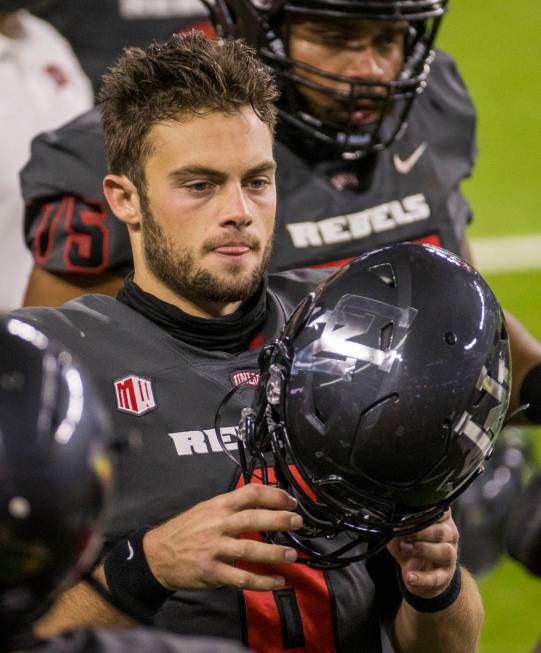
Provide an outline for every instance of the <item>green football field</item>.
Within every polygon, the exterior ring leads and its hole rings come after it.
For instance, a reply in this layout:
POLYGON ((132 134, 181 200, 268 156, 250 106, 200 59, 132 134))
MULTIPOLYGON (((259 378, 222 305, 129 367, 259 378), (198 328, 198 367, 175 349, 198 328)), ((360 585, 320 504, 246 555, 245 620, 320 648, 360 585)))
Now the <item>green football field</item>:
MULTIPOLYGON (((479 157, 474 177, 463 186, 474 208, 475 220, 468 233, 474 245, 480 239, 524 235, 532 242, 541 236, 541 3, 537 0, 451 0, 451 8, 440 34, 439 45, 454 55, 477 106, 479 115, 479 157)), ((485 604, 486 618, 480 653, 530 653, 541 636, 541 579, 534 578, 506 558, 495 570, 481 580, 480 585, 485 604)), ((519 271, 508 271, 514 265, 502 259, 499 270, 497 261, 485 274, 503 305, 517 316, 541 340, 541 245, 537 256, 528 262, 528 267, 519 271)), ((532 432, 541 461, 541 430, 532 432)), ((520 246, 514 253, 514 260, 521 259, 520 246)))

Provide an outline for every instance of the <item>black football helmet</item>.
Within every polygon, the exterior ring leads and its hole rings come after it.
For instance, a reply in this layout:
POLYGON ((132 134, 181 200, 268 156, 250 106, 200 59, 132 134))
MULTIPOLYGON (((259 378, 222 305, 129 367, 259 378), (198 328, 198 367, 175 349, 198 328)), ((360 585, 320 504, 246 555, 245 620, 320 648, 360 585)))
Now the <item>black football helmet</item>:
POLYGON ((393 537, 413 532, 437 520, 483 469, 507 412, 510 392, 510 364, 507 334, 500 306, 480 274, 456 256, 444 250, 421 244, 399 244, 368 252, 334 274, 297 307, 279 339, 263 351, 261 380, 252 407, 244 409, 239 431, 241 458, 246 482, 256 473, 268 482, 269 466, 273 466, 278 484, 296 496, 306 524, 300 538, 290 533, 286 537, 307 554, 310 564, 328 565, 346 563, 372 555, 393 537), (352 538, 329 554, 322 554, 311 538, 325 536, 329 539, 345 532, 352 538), (347 552, 361 542, 368 542, 368 549, 354 557, 347 552))
POLYGON ((277 77, 282 93, 278 106, 280 115, 284 123, 301 132, 313 142, 330 146, 345 158, 356 159, 367 153, 384 149, 403 133, 414 100, 426 86, 433 54, 433 44, 449 0, 205 0, 222 35, 228 37, 242 37, 257 50, 261 59, 271 67, 277 77), (354 18, 370 21, 407 21, 409 28, 405 43, 404 62, 398 79, 388 82, 335 75, 291 58, 289 51, 290 22, 293 18, 350 20, 354 18), (302 98, 299 88, 304 86, 337 100, 348 118, 335 121, 318 117, 302 98), (353 115, 363 100, 381 109, 380 118, 376 124, 360 128, 354 124, 353 115), (348 85, 349 91, 331 90, 325 81, 332 81, 348 85), (299 71, 315 74, 322 82, 306 79, 299 71))
POLYGON ((73 582, 94 563, 99 541, 97 530, 105 508, 110 486, 110 462, 108 452, 111 434, 106 412, 89 380, 65 349, 53 343, 36 328, 15 318, 6 318, 0 324, 0 644, 4 645, 30 630, 30 624, 49 607, 54 595, 73 582))

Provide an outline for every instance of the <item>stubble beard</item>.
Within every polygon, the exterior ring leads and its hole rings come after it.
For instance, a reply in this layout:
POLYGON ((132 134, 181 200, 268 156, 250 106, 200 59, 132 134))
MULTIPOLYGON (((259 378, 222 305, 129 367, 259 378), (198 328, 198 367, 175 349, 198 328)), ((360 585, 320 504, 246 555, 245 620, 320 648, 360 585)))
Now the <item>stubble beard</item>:
MULTIPOLYGON (((237 266, 231 265, 224 276, 217 275, 203 268, 196 266, 193 255, 189 249, 173 245, 151 212, 147 202, 142 202, 141 208, 143 216, 142 229, 144 254, 147 265, 154 276, 167 286, 174 293, 195 303, 202 301, 204 302, 229 303, 247 300, 256 293, 267 269, 272 252, 272 237, 266 245, 263 255, 258 265, 247 275, 237 266)), ((257 252, 262 248, 259 243, 252 249, 257 252)))

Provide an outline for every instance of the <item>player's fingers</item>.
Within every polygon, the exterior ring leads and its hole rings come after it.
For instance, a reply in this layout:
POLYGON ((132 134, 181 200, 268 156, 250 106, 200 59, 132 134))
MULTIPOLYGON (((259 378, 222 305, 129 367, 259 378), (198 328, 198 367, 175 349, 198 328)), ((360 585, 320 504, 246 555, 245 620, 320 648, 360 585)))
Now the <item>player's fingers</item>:
POLYGON ((444 543, 412 542, 401 541, 399 545, 400 546, 401 558, 405 559, 412 558, 416 558, 429 563, 439 566, 449 566, 455 563, 457 556, 457 550, 455 545, 450 543, 444 543))
POLYGON ((217 563, 215 566, 215 585, 236 587, 241 589, 259 591, 272 591, 283 587, 285 583, 285 579, 278 575, 274 576, 257 574, 238 568, 226 563, 217 563))
POLYGON ((292 512, 277 510, 255 509, 247 509, 228 516, 225 521, 224 528, 224 532, 230 535, 237 535, 244 532, 261 531, 282 531, 295 530, 301 527, 303 523, 302 517, 292 512))
POLYGON ((249 484, 238 489, 218 496, 210 500, 219 503, 223 509, 230 511, 238 511, 250 508, 265 508, 279 510, 294 510, 297 505, 297 500, 282 489, 262 484, 249 484))
POLYGON ((453 521, 451 520, 447 520, 443 522, 437 522, 426 528, 403 538, 404 541, 412 543, 421 541, 433 543, 441 543, 445 542, 453 544, 457 544, 459 537, 458 531, 453 521))
POLYGON ((414 594, 426 598, 433 598, 447 589, 454 575, 455 569, 454 565, 449 567, 440 567, 425 571, 416 569, 412 570, 405 568, 402 569, 402 578, 408 590, 414 594))
POLYGON ((293 562, 297 559, 297 552, 294 548, 260 542, 255 540, 243 539, 227 538, 222 541, 219 557, 223 559, 234 561, 238 560, 269 564, 281 564, 293 562))

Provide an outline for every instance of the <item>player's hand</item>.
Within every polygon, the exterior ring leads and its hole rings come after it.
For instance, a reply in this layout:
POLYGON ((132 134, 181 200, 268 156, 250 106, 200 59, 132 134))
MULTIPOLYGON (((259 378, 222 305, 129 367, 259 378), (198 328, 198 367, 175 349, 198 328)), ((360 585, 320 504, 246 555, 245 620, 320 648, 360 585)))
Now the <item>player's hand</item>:
POLYGON ((198 504, 147 533, 143 541, 144 552, 151 571, 160 583, 170 589, 200 589, 227 585, 244 589, 266 591, 283 587, 284 581, 283 577, 257 574, 235 567, 235 562, 240 561, 270 564, 293 562, 297 557, 297 552, 293 548, 247 539, 238 539, 242 533, 257 531, 269 532, 295 530, 302 526, 302 518, 293 512, 297 501, 282 489, 256 484, 249 485, 198 504))
POLYGON ((403 581, 409 592, 423 598, 434 598, 446 590, 450 583, 456 570, 459 533, 451 515, 451 511, 447 510, 437 522, 418 532, 407 536, 393 539, 387 546, 390 552, 400 565, 403 581))

